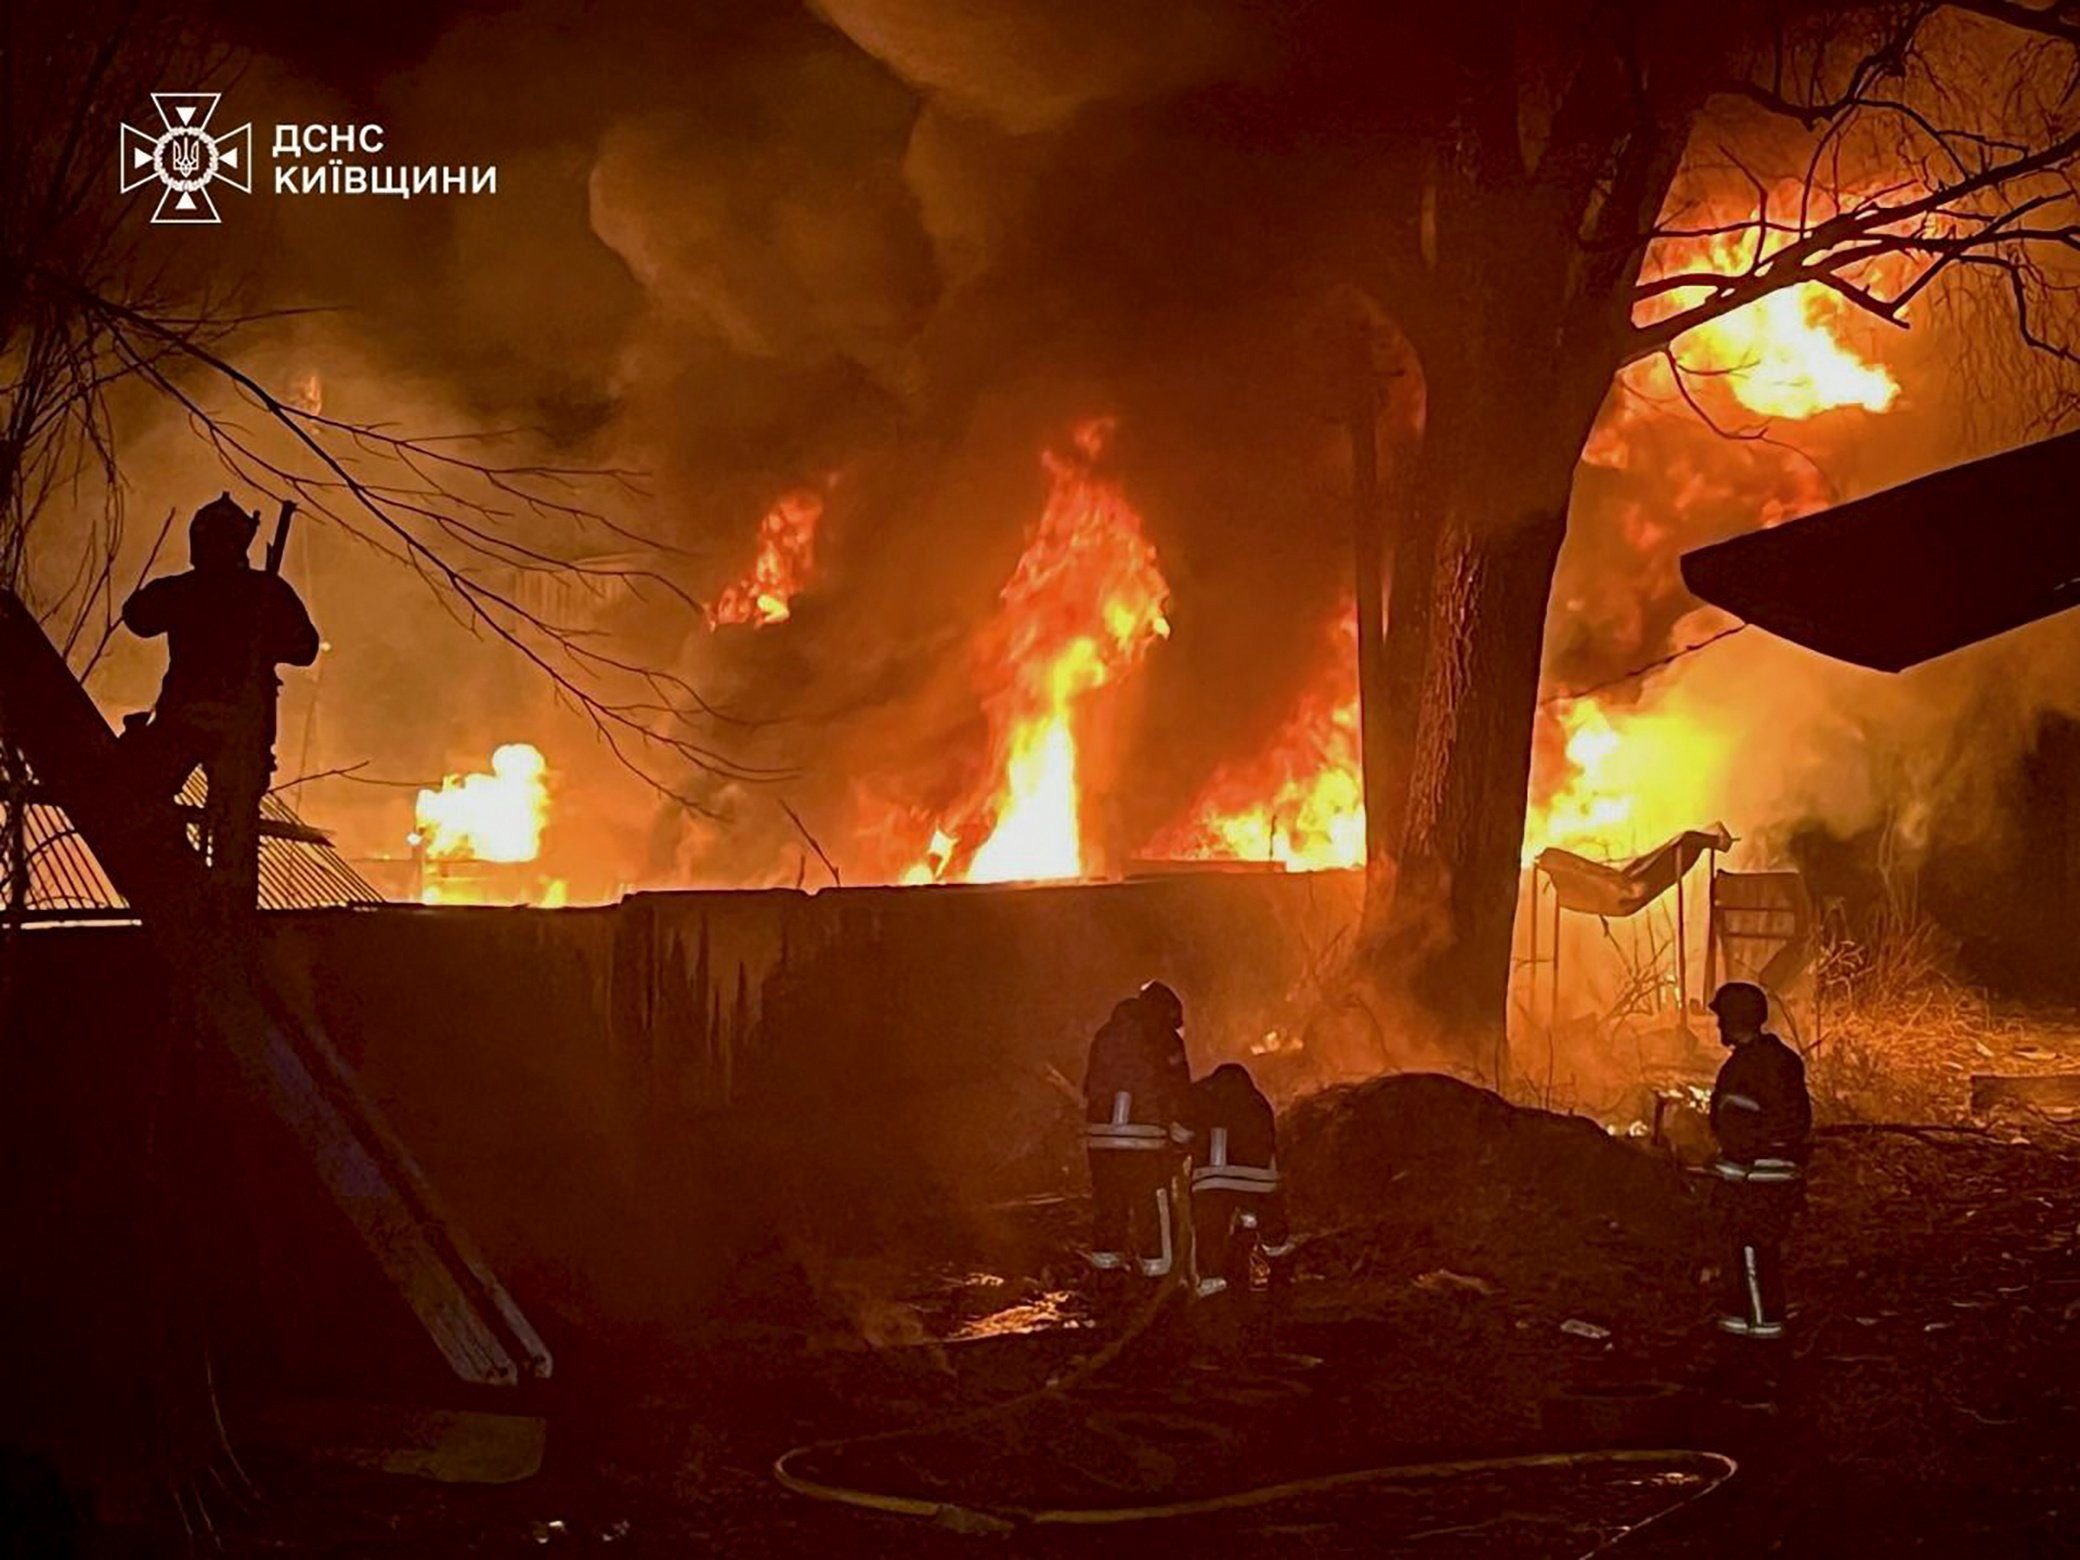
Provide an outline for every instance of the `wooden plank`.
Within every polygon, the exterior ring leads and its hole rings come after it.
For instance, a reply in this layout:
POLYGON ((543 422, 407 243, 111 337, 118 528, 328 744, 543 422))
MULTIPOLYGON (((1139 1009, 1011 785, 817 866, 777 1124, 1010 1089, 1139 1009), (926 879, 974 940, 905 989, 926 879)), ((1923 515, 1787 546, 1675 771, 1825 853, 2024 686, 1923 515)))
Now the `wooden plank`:
POLYGON ((506 1385, 551 1374, 550 1351, 460 1229, 440 1210, 429 1182, 310 1015, 295 1012, 242 915, 221 905, 173 807, 144 796, 131 785, 114 734, 26 608, 12 594, 0 589, 0 725, 58 797, 115 887, 139 914, 170 970, 190 983, 206 1032, 224 1047, 255 1094, 296 1134, 329 1193, 458 1376, 475 1384, 506 1385))

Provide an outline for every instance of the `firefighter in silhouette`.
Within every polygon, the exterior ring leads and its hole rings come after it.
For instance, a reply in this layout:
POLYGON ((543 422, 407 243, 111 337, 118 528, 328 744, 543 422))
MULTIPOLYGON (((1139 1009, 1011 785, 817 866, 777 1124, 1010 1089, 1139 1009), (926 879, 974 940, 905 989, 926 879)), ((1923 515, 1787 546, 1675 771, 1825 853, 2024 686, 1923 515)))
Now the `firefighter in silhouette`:
POLYGON ((1276 1157, 1275 1112, 1243 1066, 1227 1062, 1193 1087, 1185 1121, 1192 1134, 1193 1165, 1190 1177, 1198 1298, 1249 1289, 1251 1251, 1260 1250, 1274 1265, 1292 1250, 1276 1157))
POLYGON ((145 584, 124 604, 123 621, 138 636, 168 638, 169 664, 150 720, 133 716, 125 723, 124 744, 144 785, 155 796, 172 799, 199 765, 207 782, 205 832, 213 875, 232 906, 250 910, 257 904, 259 810, 272 772, 279 665, 309 666, 318 655, 319 638, 296 591, 272 570, 255 570, 248 557, 260 523, 224 493, 198 510, 189 526, 190 570, 145 584))
POLYGON ((1153 981, 1117 1006, 1091 1042, 1085 1081, 1085 1134, 1094 1204, 1091 1264, 1102 1273, 1137 1271, 1145 1277, 1163 1277, 1173 1270, 1178 1235, 1173 1191, 1189 1136, 1183 1120, 1191 1078, 1181 1033, 1184 1010, 1174 990, 1153 981))
POLYGON ((1732 1248, 1729 1282, 1730 1307, 1719 1323, 1724 1332, 1744 1339, 1775 1340, 1785 1335, 1785 1300, 1780 1247, 1804 1199, 1804 1167, 1809 1147, 1811 1107, 1799 1054, 1766 1029, 1768 998, 1760 986, 1738 981, 1721 986, 1711 1001, 1723 1044, 1732 1052, 1717 1075, 1709 1116, 1721 1152, 1714 1169, 1723 1183, 1732 1248))

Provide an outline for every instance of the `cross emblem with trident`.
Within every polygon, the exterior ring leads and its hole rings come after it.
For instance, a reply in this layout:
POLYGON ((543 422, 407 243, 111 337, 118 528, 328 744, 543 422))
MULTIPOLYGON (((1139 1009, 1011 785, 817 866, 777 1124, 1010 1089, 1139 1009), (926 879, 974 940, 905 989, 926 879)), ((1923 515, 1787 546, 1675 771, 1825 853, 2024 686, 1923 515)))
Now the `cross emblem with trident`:
POLYGON ((155 178, 165 188, 151 220, 155 224, 216 224, 222 221, 207 186, 218 180, 239 191, 251 193, 252 147, 250 122, 218 136, 208 129, 221 93, 152 93, 163 129, 154 135, 127 124, 121 125, 120 191, 126 193, 155 178))

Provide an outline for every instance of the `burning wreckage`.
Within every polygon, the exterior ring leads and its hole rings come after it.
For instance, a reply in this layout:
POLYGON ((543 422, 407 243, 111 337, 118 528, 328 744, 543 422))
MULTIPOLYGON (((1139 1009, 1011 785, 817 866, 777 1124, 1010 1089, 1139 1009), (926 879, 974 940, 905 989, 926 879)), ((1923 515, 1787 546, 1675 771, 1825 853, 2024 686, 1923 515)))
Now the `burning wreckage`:
MULTIPOLYGON (((1922 6, 1817 32, 1793 18, 1733 20, 1709 83, 1674 67, 1664 17, 1584 18, 1571 42, 1509 14, 1516 66, 1445 25, 1325 10, 1300 27, 1197 4, 1058 52, 1090 19, 1012 5, 992 34, 951 9, 844 0, 717 39, 717 102, 782 79, 737 168, 676 79, 656 113, 542 110, 585 199, 517 188, 491 226, 544 276, 594 278, 565 321, 511 262, 454 278, 463 362, 509 353, 534 422, 511 462, 392 432, 413 316, 238 342, 94 269, 113 248, 0 234, 0 452, 0 1028, 10 1043, 5 1541, 20 1553, 443 1554, 554 1546, 742 1554, 951 1552, 986 1532, 1081 1549, 1097 1527, 1256 1552, 1546 1554, 2070 1548, 2077 1056, 2068 1000, 2080 754, 2068 507, 2080 433, 2018 442, 2066 419, 2074 29, 2055 8, 1922 6), (117 524, 123 490, 217 488, 180 571, 117 524), (391 582, 403 564, 474 641, 419 627, 391 582), (599 504, 564 495, 640 464, 659 486, 599 504), (39 313, 9 278, 71 275, 39 313), (167 458, 162 399, 201 441, 167 458)), ((277 88, 420 65, 472 102, 474 21, 430 17, 424 63, 334 51, 318 20, 236 39, 277 88)), ((634 79, 663 34, 632 7, 572 78, 634 79)), ((292 318, 336 241, 289 219, 292 318)), ((505 405, 459 365, 431 412, 505 405)), ((74 192, 65 136, 20 165, 74 192)), ((80 124, 134 112, 90 84, 80 124)))

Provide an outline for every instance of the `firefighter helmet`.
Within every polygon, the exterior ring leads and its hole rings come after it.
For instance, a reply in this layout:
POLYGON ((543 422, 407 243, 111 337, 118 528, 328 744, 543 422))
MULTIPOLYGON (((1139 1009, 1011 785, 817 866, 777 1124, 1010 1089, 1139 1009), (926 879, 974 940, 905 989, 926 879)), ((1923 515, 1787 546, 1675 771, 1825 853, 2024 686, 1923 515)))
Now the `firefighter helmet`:
POLYGON ((1150 981, 1141 988, 1139 995, 1145 1007, 1164 1029, 1180 1030, 1184 1021, 1184 1011, 1181 1001, 1173 989, 1160 981, 1150 981))
POLYGON ((1710 1010, 1732 1028, 1759 1031, 1767 1020, 1769 1007, 1768 997, 1760 986, 1747 982, 1729 982, 1719 987, 1710 1002, 1710 1010))
POLYGON ((191 556, 200 561, 206 557, 216 559, 245 556, 258 532, 259 516, 243 511, 226 491, 200 508, 192 518, 189 530, 191 556))

